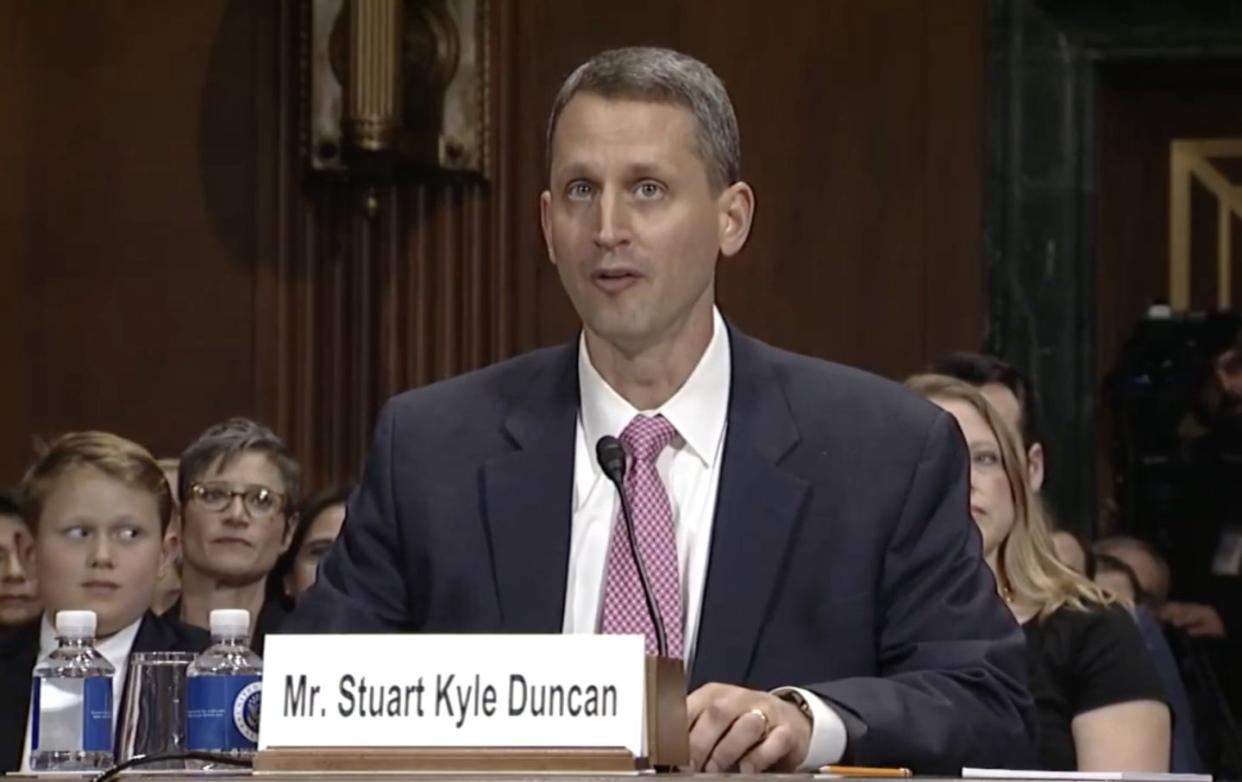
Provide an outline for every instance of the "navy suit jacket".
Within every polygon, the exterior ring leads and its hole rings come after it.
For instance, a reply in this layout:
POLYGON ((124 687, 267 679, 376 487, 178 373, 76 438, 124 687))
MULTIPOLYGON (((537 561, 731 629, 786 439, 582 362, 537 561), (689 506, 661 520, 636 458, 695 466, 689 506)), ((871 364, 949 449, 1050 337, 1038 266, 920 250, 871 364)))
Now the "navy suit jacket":
MULTIPOLYGON (((922 772, 957 773, 963 765, 1031 768, 1032 705, 1026 689, 1023 635, 998 596, 968 510, 968 466, 964 444, 953 418, 895 384, 853 369, 777 350, 730 328, 732 371, 727 430, 695 658, 689 674, 691 688, 717 681, 764 689, 793 684, 816 692, 836 706, 849 727, 848 760, 857 763, 907 766, 922 772)), ((350 501, 342 535, 321 566, 317 584, 302 598, 286 632, 560 633, 566 596, 578 395, 576 343, 529 354, 390 399, 381 415, 362 483, 350 501)))

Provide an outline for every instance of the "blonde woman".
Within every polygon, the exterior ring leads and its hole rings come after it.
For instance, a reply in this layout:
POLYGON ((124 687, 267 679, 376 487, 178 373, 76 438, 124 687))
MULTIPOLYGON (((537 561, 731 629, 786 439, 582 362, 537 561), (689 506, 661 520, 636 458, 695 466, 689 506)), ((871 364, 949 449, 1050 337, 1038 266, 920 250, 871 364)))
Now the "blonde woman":
POLYGON ((966 440, 971 458, 971 514, 981 533, 985 560, 995 575, 999 592, 1027 636, 1031 691, 1037 707, 1040 731, 1038 745, 1040 766, 1048 770, 1114 771, 1168 771, 1172 723, 1159 679, 1132 619, 1114 597, 1057 560, 1048 528, 1030 488, 1018 438, 972 385, 940 375, 919 375, 906 384, 954 416, 966 440))

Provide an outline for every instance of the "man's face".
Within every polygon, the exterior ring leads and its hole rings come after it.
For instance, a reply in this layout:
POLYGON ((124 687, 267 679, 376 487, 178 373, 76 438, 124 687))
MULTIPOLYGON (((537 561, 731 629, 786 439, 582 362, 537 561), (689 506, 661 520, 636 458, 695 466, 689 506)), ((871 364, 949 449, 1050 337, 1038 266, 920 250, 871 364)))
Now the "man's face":
POLYGON ((7 515, 0 515, 0 626, 10 626, 23 624, 36 618, 43 609, 38 597, 33 558, 33 537, 22 519, 7 515))
POLYGON ((218 458, 192 485, 182 507, 182 548, 185 568, 192 568, 224 584, 240 586, 265 578, 289 543, 292 531, 287 512, 286 486, 277 466, 264 452, 240 453, 225 465, 218 458), (259 497, 265 489, 269 505, 246 500, 239 494, 248 493, 254 498, 259 497), (222 497, 231 492, 238 493, 226 498, 222 509, 209 508, 212 499, 222 497))
MULTIPOLYGON (((1005 385, 998 383, 987 383, 980 387, 980 391, 988 402, 1006 423, 1021 437, 1024 424, 1021 405, 1015 394, 1005 385)), ((1041 443, 1032 443, 1026 454, 1026 465, 1028 478, 1032 491, 1037 493, 1041 490, 1044 479, 1044 457, 1041 443)))
POLYGON ((569 101, 559 118, 552 143, 549 190, 541 195, 541 220, 550 258, 587 331, 628 353, 638 352, 671 338, 693 319, 711 317, 717 256, 740 251, 748 233, 754 198, 748 186, 739 182, 716 194, 709 181, 708 168, 697 152, 695 119, 687 109, 676 105, 633 100, 614 100, 580 92, 569 101))
POLYGON ((1113 549, 1108 549, 1107 553, 1129 566, 1146 597, 1158 600, 1162 596, 1168 593, 1169 586, 1166 576, 1166 570, 1150 555, 1145 551, 1135 547, 1127 546, 1120 546, 1113 549))
POLYGON ((1094 576, 1094 582, 1099 586, 1132 603, 1137 602, 1139 597, 1135 593, 1132 581, 1124 572, 1117 570, 1102 570, 1094 576))
POLYGON ((43 599, 50 617, 62 610, 93 610, 97 616, 97 636, 109 636, 139 619, 150 606, 157 578, 166 557, 157 500, 151 493, 133 488, 90 467, 79 468, 60 476, 45 499, 38 523, 35 551, 43 599))

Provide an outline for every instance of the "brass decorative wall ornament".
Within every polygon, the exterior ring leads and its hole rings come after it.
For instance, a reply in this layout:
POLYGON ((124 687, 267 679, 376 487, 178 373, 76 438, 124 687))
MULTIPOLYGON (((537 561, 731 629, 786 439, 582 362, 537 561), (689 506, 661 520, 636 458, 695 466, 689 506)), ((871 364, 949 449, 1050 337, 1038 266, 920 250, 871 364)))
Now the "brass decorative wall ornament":
POLYGON ((1191 297, 1192 233, 1191 192, 1192 180, 1198 182, 1211 193, 1217 204, 1217 307, 1228 310, 1232 305, 1232 220, 1235 215, 1242 220, 1242 184, 1236 184, 1222 164, 1225 160, 1242 158, 1242 138, 1175 140, 1170 143, 1170 304, 1176 310, 1190 309, 1191 297))
POLYGON ((486 27, 487 0, 311 0, 310 157, 311 168, 326 171, 369 170, 403 164, 486 175, 488 134, 486 105, 488 62, 486 27))

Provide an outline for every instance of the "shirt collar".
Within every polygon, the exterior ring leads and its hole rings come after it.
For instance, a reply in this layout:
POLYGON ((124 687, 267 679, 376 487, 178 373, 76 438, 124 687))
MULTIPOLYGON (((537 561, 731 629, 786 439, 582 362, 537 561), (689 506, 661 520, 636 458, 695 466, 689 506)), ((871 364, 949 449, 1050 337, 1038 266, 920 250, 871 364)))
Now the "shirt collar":
MULTIPOLYGON (((713 467, 725 428, 731 375, 731 354, 727 331, 719 311, 713 307, 713 334, 700 360, 683 385, 667 402, 655 410, 639 411, 610 387, 591 363, 584 335, 580 336, 578 360, 582 428, 590 449, 604 434, 618 436, 636 415, 663 415, 676 429, 680 438, 709 470, 713 467)), ((592 460, 596 473, 600 469, 592 460)))
MULTIPOLYGON (((105 639, 96 639, 96 648, 113 666, 119 670, 129 655, 143 618, 139 617, 135 622, 105 639)), ((47 612, 45 612, 41 623, 39 659, 44 659, 59 646, 55 629, 47 612)))

